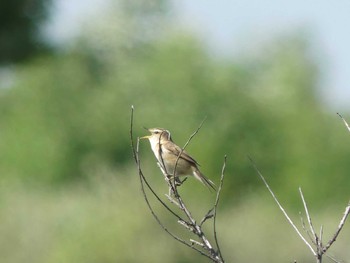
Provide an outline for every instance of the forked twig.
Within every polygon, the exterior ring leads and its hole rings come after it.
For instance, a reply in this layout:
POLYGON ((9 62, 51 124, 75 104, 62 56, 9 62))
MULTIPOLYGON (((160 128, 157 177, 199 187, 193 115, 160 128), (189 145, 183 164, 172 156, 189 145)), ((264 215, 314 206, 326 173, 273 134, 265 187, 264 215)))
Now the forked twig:
POLYGON ((311 245, 304 237, 296 226, 288 215, 287 213, 280 203, 272 190, 258 168, 257 167, 253 160, 252 160, 250 156, 248 156, 248 157, 252 164, 254 168, 260 177, 275 201, 282 212, 286 218, 289 223, 294 229, 299 236, 307 246, 315 257, 317 254, 314 250, 311 245))
MULTIPOLYGON (((322 243, 323 233, 323 226, 321 226, 320 233, 318 237, 313 226, 310 214, 303 194, 300 187, 299 190, 309 225, 309 227, 312 233, 314 239, 313 241, 311 236, 307 230, 306 231, 311 239, 313 244, 316 246, 316 249, 313 248, 311 244, 307 241, 293 222, 288 215, 280 203, 270 187, 265 179, 257 167, 252 159, 248 155, 248 157, 257 173, 260 177, 280 209, 290 224, 302 240, 307 246, 315 257, 317 262, 318 263, 322 263, 322 257, 336 240, 344 225, 346 220, 350 213, 350 200, 345 210, 343 216, 341 219, 337 229, 335 233, 325 247, 322 243)), ((302 219, 302 224, 304 229, 306 229, 304 222, 302 219)), ((338 262, 331 257, 329 257, 336 262, 338 262)))

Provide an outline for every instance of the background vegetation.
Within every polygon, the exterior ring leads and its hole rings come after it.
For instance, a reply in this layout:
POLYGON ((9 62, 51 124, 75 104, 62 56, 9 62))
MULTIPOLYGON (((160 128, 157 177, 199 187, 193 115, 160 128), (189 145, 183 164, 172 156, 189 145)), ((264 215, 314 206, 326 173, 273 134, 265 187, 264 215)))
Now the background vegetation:
MULTIPOLYGON (((0 254, 3 262, 162 262, 206 262, 203 258, 169 238, 158 226, 150 215, 141 196, 137 174, 131 155, 129 136, 130 105, 135 105, 135 134, 140 137, 146 133, 141 126, 169 128, 177 144, 183 145, 205 116, 205 124, 187 150, 201 163, 203 172, 214 181, 218 182, 224 155, 228 154, 228 164, 219 215, 219 235, 224 256, 228 262, 276 262, 311 262, 311 256, 275 206, 247 159, 247 153, 254 159, 282 202, 297 216, 301 205, 297 190, 301 186, 316 220, 316 227, 324 226, 326 235, 334 230, 349 198, 350 142, 349 135, 336 113, 325 105, 319 95, 320 75, 318 64, 321 58, 313 56, 308 34, 297 30, 288 34, 271 38, 265 45, 257 47, 254 53, 226 59, 217 59, 195 35, 173 25, 169 2, 159 0, 150 5, 148 1, 119 1, 101 21, 93 21, 70 48, 63 50, 36 50, 10 67, 9 75, 1 74, 0 85, 0 254)), ((195 213, 204 214, 214 201, 214 197, 199 184, 190 179, 182 188, 185 198, 190 199, 195 213)), ((146 141, 140 144, 143 167, 160 193, 168 191, 146 141)), ((332 252, 339 259, 349 260, 349 227, 346 226, 332 252)), ((2 67, 8 69, 9 57, 3 56, 2 67)), ((169 226, 177 227, 174 222, 166 221, 169 226)), ((11 63, 19 60, 14 56, 11 63)))

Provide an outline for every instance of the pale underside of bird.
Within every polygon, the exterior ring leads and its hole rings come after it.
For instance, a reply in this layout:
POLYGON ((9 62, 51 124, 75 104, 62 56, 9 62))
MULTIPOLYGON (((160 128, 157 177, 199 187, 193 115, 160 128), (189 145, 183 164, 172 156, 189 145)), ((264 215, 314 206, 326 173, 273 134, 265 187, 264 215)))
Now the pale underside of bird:
POLYGON ((209 179, 202 174, 198 167, 199 165, 187 152, 182 149, 172 141, 171 135, 169 131, 165 129, 161 128, 151 128, 147 130, 152 134, 147 136, 141 137, 141 139, 149 139, 153 153, 157 159, 159 164, 165 172, 168 177, 175 176, 177 178, 181 176, 193 176, 209 188, 215 189, 215 184, 209 179))

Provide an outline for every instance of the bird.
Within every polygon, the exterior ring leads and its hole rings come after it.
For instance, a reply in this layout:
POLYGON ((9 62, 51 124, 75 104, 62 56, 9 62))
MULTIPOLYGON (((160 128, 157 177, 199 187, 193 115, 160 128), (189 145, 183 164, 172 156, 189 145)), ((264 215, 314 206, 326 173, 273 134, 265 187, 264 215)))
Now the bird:
POLYGON ((144 136, 139 139, 148 139, 150 143, 153 152, 160 165, 165 172, 168 177, 175 176, 175 180, 176 179, 181 176, 193 176, 203 184, 209 188, 209 190, 212 189, 216 191, 214 183, 209 179, 199 170, 197 161, 190 156, 187 152, 173 142, 171 134, 168 130, 161 128, 144 128, 152 134, 144 136))

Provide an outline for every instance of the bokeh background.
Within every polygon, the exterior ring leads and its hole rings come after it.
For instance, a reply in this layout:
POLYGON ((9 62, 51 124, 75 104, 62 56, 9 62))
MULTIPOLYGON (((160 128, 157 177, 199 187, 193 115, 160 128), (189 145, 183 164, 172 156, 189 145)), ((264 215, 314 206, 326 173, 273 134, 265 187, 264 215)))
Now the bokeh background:
MULTIPOLYGON (((340 66, 338 48, 347 41, 345 32, 348 28, 342 15, 348 6, 345 2, 328 9, 326 4, 314 1, 313 12, 320 20, 314 20, 306 5, 299 9, 295 6, 299 1, 259 5, 254 0, 246 3, 222 1, 215 2, 155 0, 83 1, 3 0, 0 7, 0 262, 50 263, 63 262, 208 262, 208 260, 170 238, 157 224, 147 209, 141 193, 137 171, 132 158, 129 135, 131 105, 135 106, 134 137, 145 135, 142 126, 168 128, 179 145, 183 145, 206 116, 206 122, 187 149, 197 159, 206 175, 218 184, 224 157, 228 155, 225 182, 218 214, 218 232, 223 254, 227 262, 314 262, 311 254, 286 221, 267 192, 248 160, 247 155, 252 157, 293 219, 301 226, 299 212, 303 210, 297 187, 302 187, 317 229, 323 226, 325 241, 332 236, 349 199, 350 135, 335 112, 339 111, 350 121, 345 73, 339 78, 332 65, 337 65, 337 73, 349 70, 340 66), (332 36, 332 32, 343 32, 343 41, 334 41, 340 45, 327 49, 333 42, 324 42, 323 36, 332 36), (322 34, 316 21, 325 21, 329 15, 340 23, 329 25, 327 34, 322 34)), ((213 204, 215 196, 191 178, 181 188, 181 192, 199 221, 213 204)), ((161 196, 168 191, 147 141, 141 141, 140 152, 144 173, 161 196)), ((350 228, 348 223, 329 253, 340 261, 350 262, 350 228)), ((151 200, 164 223, 185 239, 189 236, 156 202, 151 200)))

